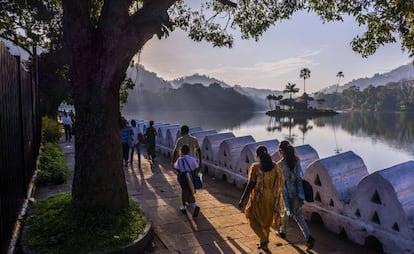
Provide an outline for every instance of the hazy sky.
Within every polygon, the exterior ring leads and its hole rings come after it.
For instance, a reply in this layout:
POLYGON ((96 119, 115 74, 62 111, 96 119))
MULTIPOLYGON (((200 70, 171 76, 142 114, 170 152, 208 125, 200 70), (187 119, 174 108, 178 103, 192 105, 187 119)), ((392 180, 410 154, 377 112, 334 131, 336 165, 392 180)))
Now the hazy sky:
POLYGON ((351 50, 350 41, 358 34, 362 34, 362 28, 358 27, 351 17, 342 22, 328 23, 324 24, 316 15, 302 12, 294 15, 292 19, 278 24, 267 31, 257 43, 253 40, 242 40, 236 34, 234 48, 213 48, 210 44, 203 42, 199 43, 191 41, 183 31, 176 30, 166 39, 159 40, 156 36, 145 45, 141 53, 140 62, 148 70, 156 73, 159 77, 169 80, 198 73, 219 79, 231 85, 235 85, 282 90, 288 82, 296 83, 303 93, 303 80, 298 75, 303 67, 311 70, 311 77, 306 82, 306 92, 310 93, 338 82, 336 75, 340 70, 346 76, 340 80, 341 85, 354 79, 372 76, 376 73, 384 73, 412 61, 407 54, 402 52, 399 44, 390 44, 379 49, 376 54, 366 59, 351 50))

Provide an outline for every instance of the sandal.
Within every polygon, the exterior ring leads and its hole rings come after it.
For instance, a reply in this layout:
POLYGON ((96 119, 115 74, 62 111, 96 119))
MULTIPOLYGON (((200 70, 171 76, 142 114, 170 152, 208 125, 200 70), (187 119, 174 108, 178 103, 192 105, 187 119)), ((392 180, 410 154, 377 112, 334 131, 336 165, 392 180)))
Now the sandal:
POLYGON ((312 236, 309 236, 306 244, 307 248, 307 252, 308 251, 314 248, 315 240, 312 236))
POLYGON ((268 245, 269 241, 267 240, 263 242, 257 244, 258 247, 256 248, 261 249, 266 251, 270 249, 268 249, 268 245))

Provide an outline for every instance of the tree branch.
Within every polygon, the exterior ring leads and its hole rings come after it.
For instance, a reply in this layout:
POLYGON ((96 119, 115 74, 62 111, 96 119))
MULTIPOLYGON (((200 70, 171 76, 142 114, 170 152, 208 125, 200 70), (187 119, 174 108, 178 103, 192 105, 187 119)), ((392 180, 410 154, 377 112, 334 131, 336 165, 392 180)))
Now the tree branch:
POLYGON ((233 2, 229 0, 216 0, 219 2, 223 4, 224 5, 225 5, 235 8, 237 7, 237 3, 233 2))

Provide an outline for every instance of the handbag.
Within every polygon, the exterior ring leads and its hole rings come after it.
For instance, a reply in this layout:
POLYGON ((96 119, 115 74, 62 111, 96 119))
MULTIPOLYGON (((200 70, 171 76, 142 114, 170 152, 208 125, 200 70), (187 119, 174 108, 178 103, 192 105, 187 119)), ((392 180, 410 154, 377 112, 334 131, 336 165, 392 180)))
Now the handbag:
POLYGON ((302 179, 302 184, 304 192, 306 202, 314 202, 313 192, 313 188, 311 184, 307 181, 304 179, 302 179))
POLYGON ((193 176, 193 180, 195 189, 201 189, 203 187, 202 180, 202 173, 195 173, 194 171, 193 176))
MULTIPOLYGON (((191 172, 193 184, 195 189, 198 190, 196 189, 201 189, 202 187, 202 180, 201 173, 197 173, 193 171, 191 172)), ((190 170, 191 170, 191 168, 188 162, 186 161, 188 160, 183 159, 186 163, 190 170)))

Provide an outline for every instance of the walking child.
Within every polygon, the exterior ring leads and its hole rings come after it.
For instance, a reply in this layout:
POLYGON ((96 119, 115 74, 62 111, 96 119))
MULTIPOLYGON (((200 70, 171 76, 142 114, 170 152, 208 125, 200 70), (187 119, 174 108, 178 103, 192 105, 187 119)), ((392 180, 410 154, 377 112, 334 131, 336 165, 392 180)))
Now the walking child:
POLYGON ((194 185, 191 189, 192 181, 192 174, 196 173, 194 172, 199 166, 197 160, 193 157, 189 155, 190 149, 188 145, 183 145, 181 148, 181 155, 174 164, 174 168, 178 171, 178 180, 180 184, 182 191, 182 206, 180 210, 183 214, 187 214, 187 205, 193 205, 193 217, 197 217, 199 215, 200 209, 196 202, 193 191, 194 189, 194 185), (190 174, 190 178, 186 177, 190 174))

